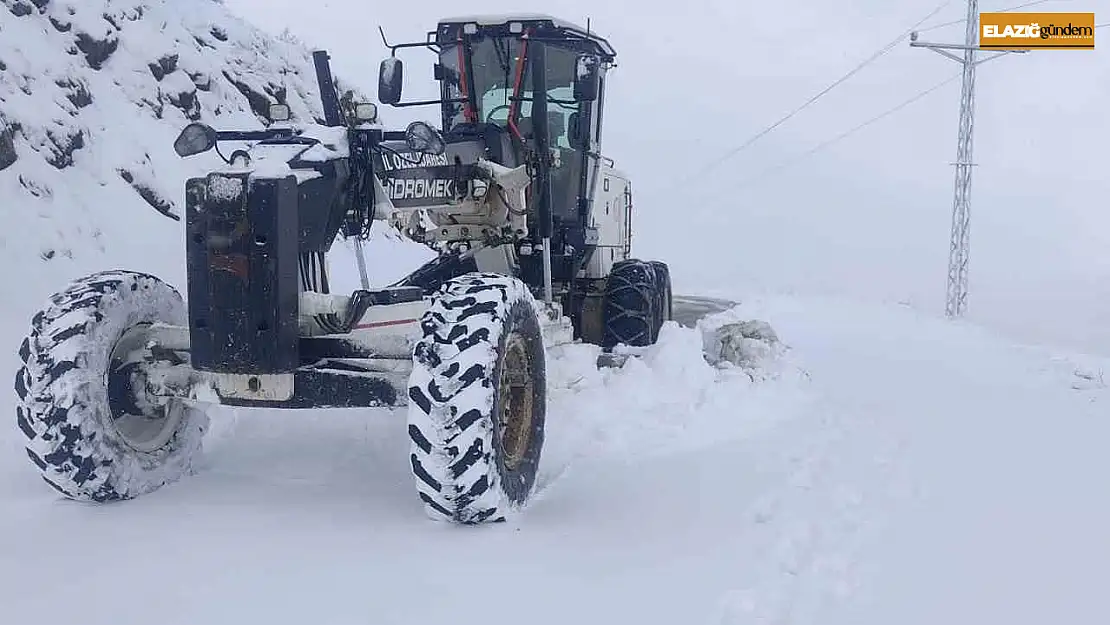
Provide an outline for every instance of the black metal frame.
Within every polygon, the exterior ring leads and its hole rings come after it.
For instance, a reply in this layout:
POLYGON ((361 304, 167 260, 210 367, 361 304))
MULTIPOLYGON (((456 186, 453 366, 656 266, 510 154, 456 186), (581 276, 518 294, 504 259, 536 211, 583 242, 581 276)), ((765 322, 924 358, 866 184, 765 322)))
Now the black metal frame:
MULTIPOLYGON (((328 366, 326 360, 343 354, 320 354, 321 345, 299 335, 299 276, 305 256, 327 252, 341 228, 346 236, 365 236, 373 216, 373 154, 388 149, 384 141, 405 141, 405 132, 349 127, 350 157, 316 163, 293 158, 288 165, 294 169, 316 170, 323 175, 299 184, 291 177, 251 179, 248 174, 216 173, 186 181, 188 301, 191 366, 200 371, 248 375, 293 374, 297 395, 287 402, 223 399, 228 405, 308 408, 324 406, 363 407, 397 405, 397 391, 385 376, 328 366), (241 192, 232 196, 209 192, 215 177, 237 185, 241 192)), ((335 327, 346 333, 370 306, 420 300, 427 293, 425 288, 390 288, 377 291, 355 291, 345 315, 334 315, 335 327)), ((298 135, 295 129, 278 127, 262 130, 213 132, 214 142, 247 141, 273 145, 316 145, 316 140, 298 135)), ((327 126, 346 126, 325 51, 317 51, 314 56, 327 126)))
POLYGON ((265 401, 230 398, 221 398, 221 403, 229 406, 278 409, 362 408, 397 407, 401 398, 396 388, 386 377, 369 374, 359 375, 341 370, 304 368, 293 371, 296 394, 288 400, 276 401, 265 401))
POLYGON ((313 60, 325 115, 325 121, 327 126, 339 126, 343 123, 338 94, 330 68, 328 52, 320 50, 313 53, 313 60))
MULTIPOLYGON (((327 361, 351 351, 369 359, 353 343, 331 355, 326 351, 337 346, 299 337, 298 272, 305 254, 325 254, 341 230, 345 236, 366 237, 373 218, 375 162, 372 155, 393 150, 385 142, 405 141, 405 132, 348 126, 350 157, 322 162, 289 161, 290 168, 318 170, 323 176, 298 185, 292 177, 250 181, 246 175, 220 173, 187 181, 190 350, 194 367, 201 371, 247 374, 294 374, 297 396, 286 402, 226 400, 226 404, 291 408, 395 405, 399 399, 387 376, 329 366, 327 361), (243 194, 234 198, 208 196, 212 176, 241 179, 243 194), (214 256, 211 242, 218 239, 225 248, 214 256)), ((586 214, 580 213, 578 224, 561 224, 557 233, 552 210, 550 138, 546 122, 548 104, 545 71, 533 71, 532 119, 535 132, 529 162, 535 177, 531 211, 537 227, 531 228, 533 245, 548 237, 561 246, 573 238, 578 257, 552 277, 574 290, 576 266, 583 260, 586 214)), ((402 294, 409 300, 431 294, 451 278, 476 270, 474 259, 463 253, 444 253, 389 288, 386 300, 402 294)), ((313 54, 327 126, 346 126, 325 50, 313 54)), ((262 130, 215 132, 215 141, 240 141, 311 146, 317 143, 287 127, 262 130)), ((540 68, 546 65, 546 44, 575 40, 591 46, 594 53, 605 53, 600 43, 570 31, 555 30, 566 37, 530 36, 527 57, 540 68)), ((352 309, 334 317, 338 326, 350 331, 350 320, 360 318, 369 306, 386 303, 377 292, 359 291, 352 296, 352 309)), ((427 42, 389 45, 390 51, 411 47, 438 48, 432 31, 427 42)), ((526 269, 521 277, 537 291, 544 283, 526 269)), ((442 99, 425 103, 400 103, 395 106, 465 102, 466 98, 442 99)))
MULTIPOLYGON (((391 44, 387 39, 383 29, 378 27, 383 43, 395 58, 398 50, 412 48, 425 48, 438 55, 442 52, 441 45, 462 43, 465 48, 465 57, 468 63, 472 56, 468 43, 475 38, 504 38, 523 39, 526 32, 529 43, 577 44, 581 51, 596 54, 604 64, 611 64, 617 55, 607 40, 588 32, 584 34, 576 30, 559 26, 550 20, 540 19, 510 19, 522 24, 522 33, 512 33, 506 23, 478 26, 478 33, 471 35, 456 31, 469 22, 441 22, 436 31, 427 32, 426 41, 391 44), (440 36, 456 35, 449 41, 441 41, 440 36), (557 33, 552 35, 542 34, 551 31, 557 33)), ((396 103, 390 105, 399 108, 416 106, 443 105, 454 103, 474 104, 471 98, 439 98, 441 99, 396 103)), ((473 77, 472 67, 466 67, 467 77, 473 77)), ((469 84, 466 91, 473 95, 473 84, 469 84)))

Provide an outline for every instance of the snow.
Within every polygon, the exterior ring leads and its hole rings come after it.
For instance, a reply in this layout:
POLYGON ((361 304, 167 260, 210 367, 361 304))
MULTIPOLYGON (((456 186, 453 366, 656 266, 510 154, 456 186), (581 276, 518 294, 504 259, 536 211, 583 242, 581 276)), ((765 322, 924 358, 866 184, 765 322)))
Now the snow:
POLYGON ((706 360, 712 364, 720 366, 737 366, 757 372, 762 364, 775 356, 781 349, 781 344, 774 330, 765 322, 758 320, 744 320, 732 322, 721 323, 712 328, 703 326, 703 336, 702 347, 706 360))
POLYGON ((317 140, 318 144, 312 146, 300 155, 301 160, 312 162, 319 162, 341 158, 346 158, 350 153, 346 128, 340 127, 336 128, 324 126, 319 124, 309 124, 302 127, 301 136, 317 140))
POLYGON ((208 192, 212 198, 222 201, 229 201, 240 197, 243 193, 243 180, 239 178, 220 176, 214 176, 209 179, 208 192))
POLYGON ((221 130, 262 128, 265 110, 258 98, 274 102, 283 93, 297 121, 310 122, 321 116, 310 52, 296 44, 270 37, 229 13, 221 3, 205 1, 121 0, 93 3, 53 0, 38 8, 23 0, 17 3, 32 10, 17 18, 14 0, 6 0, 0 11, 0 135, 13 126, 15 162, 0 172, 0 197, 4 198, 0 232, 0 255, 9 271, 7 288, 23 294, 0 305, 0 327, 23 327, 44 298, 73 278, 127 261, 181 286, 184 282, 184 238, 182 220, 185 179, 224 167, 216 152, 180 159, 171 147, 178 134, 190 121, 201 121, 221 130), (115 51, 95 69, 80 49, 84 37, 117 42, 115 51), (252 110, 249 94, 260 110, 252 110))
MULTIPOLYGON (((297 157, 308 150, 305 145, 287 144, 266 144, 253 146, 250 151, 250 161, 237 161, 225 168, 216 168, 217 171, 235 174, 249 174, 251 179, 258 178, 270 179, 293 176, 297 179, 298 183, 320 177, 320 173, 312 169, 291 168, 288 161, 297 157)), ((320 147, 315 144, 312 148, 320 147)))
POLYGON ((235 411, 215 415, 200 473, 143 499, 105 508, 58 502, 14 453, 0 460, 6 511, 1 517, 4 591, 0 620, 36 624, 50 601, 50 618, 95 623, 140 623, 157 611, 159 623, 315 622, 486 622, 482 604, 473 603, 495 581, 499 610, 528 614, 533 622, 788 623, 1096 622, 1108 615, 1096 591, 1110 544, 1102 530, 1110 518, 1103 487, 1106 391, 1072 389, 1073 365, 1104 369, 1110 361, 1011 345, 980 329, 928 319, 904 309, 788 297, 751 301, 708 322, 707 327, 736 318, 766 318, 790 347, 760 383, 701 361, 700 331, 668 325, 659 344, 621 370, 596 370, 591 347, 565 347, 554 354, 549 435, 536 501, 508 525, 465 531, 424 521, 407 471, 405 423, 401 411, 329 411, 298 413, 235 411), (65 584, 45 573, 93 562, 96 573, 65 584), (136 570, 157 570, 158 575, 128 577, 129 602, 113 598, 119 579, 136 570))
MULTIPOLYGON (((549 426, 536 501, 507 525, 465 529, 427 522, 414 491, 403 410, 277 412, 225 409, 215 412, 196 474, 141 499, 95 507, 61 500, 37 476, 12 418, 0 438, 0 623, 173 624, 307 623, 490 623, 516 614, 534 623, 740 624, 1097 623, 1110 620, 1102 586, 1110 550, 1107 475, 1106 356, 1018 344, 981 326, 950 322, 901 306, 799 294, 757 297, 711 275, 715 294, 743 303, 690 329, 668 323, 658 344, 617 370, 595 368, 596 348, 569 345, 551 352, 549 426), (728 324, 766 320, 782 347, 748 368, 713 366, 702 356, 706 338, 728 324)), ((71 278, 116 266, 149 271, 184 287, 182 225, 155 212, 116 171, 124 168, 181 212, 183 180, 223 166, 216 154, 178 159, 171 141, 190 118, 168 98, 197 83, 200 118, 218 128, 259 128, 262 122, 223 72, 258 89, 285 84, 297 119, 313 116, 311 62, 305 50, 255 31, 214 2, 62 2, 17 18, 8 0, 0 8, 0 123, 18 122, 15 163, 0 172, 0 250, 7 296, 0 307, 0 380, 14 377, 18 347, 34 311, 71 278), (67 53, 76 31, 118 36, 120 45, 99 71, 67 53), (45 161, 63 156, 52 138, 80 131, 86 135, 71 164, 59 169, 45 161), (70 101, 63 77, 86 86, 94 102, 79 109, 70 101), (148 66, 172 50, 179 68, 157 81, 148 66), (69 34, 56 31, 46 16, 74 24, 69 34), (101 16, 106 12, 125 26, 117 33, 101 16), (210 34, 217 23, 228 40, 210 34)), ((432 255, 376 223, 365 253, 373 284, 389 284, 432 255)), ((340 241, 331 260, 340 290, 358 286, 351 243, 340 241)), ((0 412, 14 412, 14 394, 0 395, 0 412)))
POLYGON ((280 178, 293 175, 299 183, 320 177, 320 173, 312 169, 290 167, 289 162, 295 158, 309 163, 313 163, 345 158, 350 155, 346 128, 334 128, 316 124, 299 124, 291 126, 302 137, 319 141, 314 144, 252 144, 249 149, 250 161, 232 159, 233 163, 225 168, 216 168, 216 170, 228 173, 250 174, 250 178, 280 178))

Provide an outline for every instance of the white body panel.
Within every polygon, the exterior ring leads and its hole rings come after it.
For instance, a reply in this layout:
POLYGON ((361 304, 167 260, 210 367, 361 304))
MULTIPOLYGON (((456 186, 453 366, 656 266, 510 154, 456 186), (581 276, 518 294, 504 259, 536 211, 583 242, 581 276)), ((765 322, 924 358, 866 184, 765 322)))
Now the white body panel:
POLYGON ((629 257, 631 242, 631 184, 627 176, 605 163, 600 169, 598 182, 594 188, 593 210, 590 226, 597 229, 598 237, 596 250, 584 269, 580 277, 598 279, 607 277, 613 264, 629 257))
MULTIPOLYGON (((371 306, 359 321, 354 326, 349 334, 337 335, 324 334, 323 336, 342 338, 373 352, 377 358, 394 359, 407 359, 411 357, 413 344, 420 332, 420 319, 429 306, 428 299, 396 304, 371 306)), ((333 296, 345 300, 346 296, 333 296)))
POLYGON ((426 310, 428 305, 425 300, 395 304, 371 306, 354 327, 354 332, 365 331, 372 331, 377 334, 406 336, 415 332, 418 328, 420 318, 426 310))
POLYGON ((291 399, 294 394, 295 382, 293 374, 254 374, 250 375, 234 374, 207 373, 208 378, 221 397, 257 401, 285 401, 291 399))
MULTIPOLYGON (((407 359, 411 357, 412 346, 420 334, 420 319, 431 303, 430 297, 412 302, 371 306, 348 335, 322 334, 316 329, 315 336, 341 338, 373 351, 378 358, 407 359)), ((302 327, 313 326, 311 315, 332 313, 346 309, 350 296, 313 293, 302 293, 301 300, 302 327)), ((548 347, 573 341, 573 336, 564 333, 568 328, 569 321, 557 307, 549 309, 541 302, 537 302, 540 320, 548 347)), ((176 328, 166 328, 166 341, 177 342, 183 340, 176 328)), ((504 252, 504 248, 488 248, 493 257, 504 259, 504 252)), ((304 336, 314 336, 310 332, 304 336)))

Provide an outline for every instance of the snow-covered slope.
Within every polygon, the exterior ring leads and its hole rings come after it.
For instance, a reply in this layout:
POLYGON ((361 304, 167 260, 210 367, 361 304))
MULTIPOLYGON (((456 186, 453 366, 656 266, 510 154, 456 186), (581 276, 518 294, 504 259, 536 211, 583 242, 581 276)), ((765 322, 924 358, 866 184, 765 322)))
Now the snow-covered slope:
MULTIPOLYGON (((209 0, 3 0, 0 10, 0 262, 5 269, 0 323, 23 323, 46 296, 75 276, 118 266, 153 272, 180 286, 184 277, 184 244, 181 221, 184 179, 220 164, 214 152, 182 161, 173 151, 172 142, 183 126, 195 119, 223 128, 259 128, 270 102, 287 102, 298 119, 320 118, 321 112, 310 51, 293 41, 266 35, 229 13, 221 3, 209 0)), ((3 344, 12 344, 12 336, 3 334, 3 344)), ((374 251, 388 253, 379 244, 374 251)))
MULTIPOLYGON (((229 13, 221 3, 210 0, 4 0, 0 6, 0 268, 0 379, 13 380, 18 363, 17 349, 29 327, 29 321, 48 296, 63 289, 71 279, 105 269, 122 268, 150 272, 184 288, 184 228, 180 219, 186 178, 222 164, 214 153, 182 160, 172 150, 173 139, 188 122, 199 119, 219 128, 260 128, 269 103, 284 101, 301 120, 322 116, 311 53, 293 39, 269 36, 229 13)), ((402 240, 383 226, 377 229, 367 253, 375 284, 391 281, 429 256, 428 249, 402 240)), ((358 279, 350 246, 340 242, 334 260, 339 286, 353 286, 358 279)), ((11 427, 0 430, 0 467, 23 456, 21 435, 11 427)), ((14 411, 7 398, 0 401, 0 413, 14 411)))
MULTIPOLYGON (((183 289, 185 276, 182 207, 185 179, 223 164, 214 153, 181 160, 172 149, 173 140, 186 124, 197 119, 220 128, 260 128, 270 102, 286 102, 298 119, 318 119, 322 114, 310 51, 291 38, 269 36, 229 13, 221 3, 210 0, 3 0, 0 4, 0 268, 0 379, 12 380, 18 364, 17 350, 34 312, 72 279, 105 269, 122 268, 151 272, 183 289)), ((429 256, 429 249, 403 240, 383 226, 377 229, 367 254, 375 284, 390 282, 429 256)), ((334 260, 339 287, 357 282, 351 247, 340 241, 334 260)), ((21 436, 13 428, 0 429, 1 466, 23 455, 21 436)), ((2 400, 0 410, 11 413, 9 399, 2 400)))
POLYGON ((210 158, 181 161, 170 147, 177 132, 190 121, 203 119, 216 125, 258 127, 267 103, 284 99, 301 115, 314 113, 318 107, 306 98, 313 73, 306 51, 264 37, 227 13, 219 3, 205 0, 88 2, 5 0, 0 18, 0 114, 5 134, 2 182, 5 209, 4 260, 29 269, 32 259, 87 268, 113 256, 106 248, 124 245, 151 250, 156 264, 177 226, 168 216, 180 215, 183 178, 213 164, 210 158))

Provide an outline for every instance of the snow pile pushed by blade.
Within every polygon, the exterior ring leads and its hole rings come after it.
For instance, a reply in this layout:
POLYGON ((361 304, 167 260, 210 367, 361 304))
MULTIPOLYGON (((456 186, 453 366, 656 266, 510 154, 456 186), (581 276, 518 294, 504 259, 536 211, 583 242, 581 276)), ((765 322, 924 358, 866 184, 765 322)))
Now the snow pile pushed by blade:
MULTIPOLYGON (((559 449, 573 457, 612 453, 637 458, 656 453, 670 453, 746 436, 790 415, 805 401, 806 371, 779 342, 763 358, 746 362, 743 366, 715 366, 706 359, 704 327, 688 328, 671 321, 664 324, 656 345, 636 349, 620 368, 595 367, 601 349, 584 343, 552 348, 548 369, 552 407, 550 448, 559 449)), ((711 327, 739 314, 728 310, 704 320, 711 327)))
POLYGON ((753 381, 765 378, 776 371, 776 366, 789 350, 769 323, 761 320, 744 318, 740 312, 741 308, 735 308, 709 316, 699 321, 697 325, 702 334, 702 345, 706 361, 719 368, 736 367, 748 374, 753 381))

